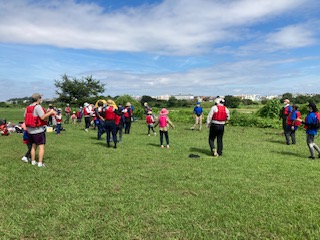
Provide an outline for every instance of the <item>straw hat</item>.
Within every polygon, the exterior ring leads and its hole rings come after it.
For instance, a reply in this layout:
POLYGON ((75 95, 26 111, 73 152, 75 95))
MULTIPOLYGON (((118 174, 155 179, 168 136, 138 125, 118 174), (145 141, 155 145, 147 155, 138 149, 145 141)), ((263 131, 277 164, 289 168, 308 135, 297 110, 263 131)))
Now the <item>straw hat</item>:
POLYGON ((161 115, 167 115, 169 112, 166 108, 162 108, 160 112, 161 115))

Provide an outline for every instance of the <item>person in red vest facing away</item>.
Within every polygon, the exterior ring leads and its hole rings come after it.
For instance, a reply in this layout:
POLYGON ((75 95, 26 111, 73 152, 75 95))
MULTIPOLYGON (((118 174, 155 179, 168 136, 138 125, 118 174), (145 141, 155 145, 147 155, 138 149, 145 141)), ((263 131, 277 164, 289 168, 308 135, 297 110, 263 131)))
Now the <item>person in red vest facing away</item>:
POLYGON ((38 167, 44 167, 43 161, 45 150, 46 139, 45 130, 46 132, 47 119, 49 116, 55 113, 54 109, 49 110, 51 111, 46 112, 44 108, 40 105, 42 101, 42 96, 38 93, 32 94, 32 103, 26 109, 24 115, 25 124, 27 128, 28 134, 29 134, 28 139, 32 144, 31 155, 31 165, 38 165, 38 167), (39 149, 38 156, 38 164, 36 161, 36 150, 39 149))
POLYGON ((104 111, 100 116, 100 119, 104 121, 104 124, 106 135, 107 146, 110 147, 110 134, 111 132, 112 136, 114 144, 114 148, 117 148, 117 136, 116 121, 116 117, 118 109, 118 108, 114 102, 113 100, 109 99, 107 101, 107 105, 104 111))
POLYGON ((286 125, 287 119, 287 118, 292 111, 292 106, 290 104, 290 100, 287 98, 286 97, 283 101, 284 105, 281 111, 282 126, 284 131, 284 135, 285 134, 287 123, 286 125))
POLYGON ((67 104, 65 108, 65 115, 66 119, 65 119, 64 123, 68 124, 70 119, 70 117, 71 109, 69 104, 67 104))
POLYGON ((230 113, 228 109, 224 105, 224 99, 219 97, 215 100, 215 104, 210 110, 207 119, 207 127, 210 128, 209 135, 209 143, 212 154, 214 157, 222 156, 224 128, 226 121, 230 119, 230 113), (215 147, 214 142, 217 137, 217 150, 215 147))
POLYGON ((296 144, 296 141, 295 132, 301 124, 302 123, 298 120, 301 119, 301 114, 298 110, 298 106, 297 105, 293 105, 292 107, 292 111, 289 114, 287 118, 286 125, 285 133, 286 143, 288 145, 290 145, 290 139, 291 137, 291 142, 292 144, 296 144))

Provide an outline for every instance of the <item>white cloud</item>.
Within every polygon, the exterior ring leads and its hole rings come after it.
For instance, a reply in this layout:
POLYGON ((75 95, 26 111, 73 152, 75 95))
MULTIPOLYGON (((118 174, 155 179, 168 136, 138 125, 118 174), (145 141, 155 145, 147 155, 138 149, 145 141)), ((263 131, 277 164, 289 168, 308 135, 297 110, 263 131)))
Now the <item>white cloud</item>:
MULTIPOLYGON (((80 4, 70 0, 66 1, 59 0, 43 1, 30 1, 18 0, 12 1, 0 0, 1 5, 0 16, 0 38, 2 42, 12 43, 42 44, 68 48, 84 48, 115 51, 122 51, 141 52, 146 51, 171 55, 175 54, 184 55, 202 53, 211 48, 212 44, 226 42, 243 38, 241 28, 294 9, 313 0, 279 0, 275 1, 265 0, 212 1, 206 0, 167 0, 157 5, 145 5, 135 8, 124 8, 114 12, 104 12, 102 7, 92 4, 80 4)), ((285 34, 278 34, 279 41, 291 34, 289 29, 285 34)))

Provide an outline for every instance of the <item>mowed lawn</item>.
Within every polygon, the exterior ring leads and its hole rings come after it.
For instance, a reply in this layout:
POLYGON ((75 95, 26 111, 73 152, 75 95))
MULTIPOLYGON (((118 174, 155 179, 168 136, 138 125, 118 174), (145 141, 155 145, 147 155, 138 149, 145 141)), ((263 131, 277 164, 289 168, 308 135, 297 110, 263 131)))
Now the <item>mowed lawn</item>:
MULTIPOLYGON (((22 136, 14 133, 9 137, 0 137, 0 197, 0 239, 318 239, 320 235, 320 159, 312 161, 307 158, 309 154, 305 140, 305 133, 301 129, 297 134, 297 144, 287 146, 280 130, 225 126, 224 153, 222 157, 215 158, 210 155, 208 140, 208 130, 196 131, 189 130, 192 125, 174 122, 176 128, 169 131, 171 149, 161 149, 159 143, 159 135, 147 137, 147 128, 143 121, 138 121, 132 124, 132 133, 123 137, 123 142, 116 149, 106 147, 105 140, 97 141, 95 129, 88 133, 83 130, 83 126, 65 125, 66 130, 59 136, 48 132, 45 159, 46 169, 22 162, 21 158, 27 149, 22 143, 22 136), (197 154, 200 158, 188 158, 189 154, 197 154)), ((23 110, 0 109, 0 117, 16 122, 23 110)), ((315 140, 320 144, 320 137, 315 140)))

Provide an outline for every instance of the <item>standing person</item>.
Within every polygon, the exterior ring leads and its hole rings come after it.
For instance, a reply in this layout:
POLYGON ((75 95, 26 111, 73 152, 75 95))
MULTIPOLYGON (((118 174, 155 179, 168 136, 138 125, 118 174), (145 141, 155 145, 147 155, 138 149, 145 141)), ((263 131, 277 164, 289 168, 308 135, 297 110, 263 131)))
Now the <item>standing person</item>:
POLYGON ((125 119, 123 114, 124 110, 124 109, 121 104, 120 106, 119 104, 118 109, 118 115, 117 113, 116 118, 115 125, 116 123, 117 134, 119 134, 119 140, 118 140, 120 144, 122 141, 122 137, 124 125, 125 119))
POLYGON ((84 103, 83 113, 85 122, 85 130, 87 133, 90 127, 91 121, 91 113, 92 115, 91 108, 88 106, 90 106, 89 103, 85 102, 87 103, 84 103))
POLYGON ((74 110, 71 116, 72 124, 74 124, 75 125, 77 121, 77 116, 75 111, 74 110))
POLYGON ((200 102, 197 102, 197 104, 194 108, 193 113, 194 115, 195 123, 191 129, 192 130, 194 130, 198 124, 199 126, 199 130, 203 129, 202 128, 203 114, 203 110, 200 104, 200 102))
POLYGON ((163 137, 164 135, 166 140, 167 146, 167 148, 170 148, 169 141, 169 137, 168 133, 169 125, 171 125, 173 129, 174 127, 174 126, 172 122, 170 120, 168 116, 169 112, 166 108, 162 108, 164 109, 161 109, 159 118, 157 120, 154 126, 155 128, 158 124, 159 126, 160 138, 160 142, 161 148, 164 148, 163 141, 163 137))
POLYGON ((154 118, 152 114, 152 111, 148 111, 148 115, 146 117, 146 123, 148 127, 148 136, 150 136, 150 130, 152 130, 153 134, 156 135, 156 133, 153 126, 155 122, 154 118))
POLYGON ((148 104, 146 101, 144 104, 144 113, 147 117, 149 111, 152 111, 152 109, 148 104))
POLYGON ((64 123, 68 124, 70 119, 70 117, 71 109, 69 104, 67 104, 65 108, 65 115, 66 119, 65 119, 64 123))
POLYGON ((78 125, 80 125, 82 121, 83 112, 83 108, 80 106, 78 111, 76 112, 77 120, 78 125))
POLYGON ((116 105, 113 100, 109 99, 107 101, 107 106, 104 113, 104 116, 100 116, 100 120, 101 118, 104 122, 105 129, 107 137, 106 135, 106 138, 107 146, 110 147, 110 134, 111 132, 112 136, 114 144, 114 148, 117 148, 117 144, 116 125, 115 123, 116 119, 116 112, 118 109, 116 105))
POLYGON ((283 100, 284 105, 281 111, 282 127, 284 131, 285 134, 286 128, 286 124, 288 115, 292 112, 292 108, 290 104, 290 100, 287 98, 283 100))
POLYGON ((28 140, 32 143, 31 156, 31 161, 32 165, 38 164, 38 168, 39 167, 44 167, 43 161, 45 150, 46 139, 45 130, 46 132, 47 118, 52 114, 54 114, 54 110, 52 109, 48 112, 45 111, 41 105, 42 100, 42 96, 38 93, 34 93, 31 98, 33 102, 27 107, 24 116, 25 122, 28 132, 28 140), (38 156, 38 163, 36 161, 36 150, 39 149, 38 156))
POLYGON ((207 119, 207 127, 210 128, 209 135, 209 143, 211 151, 213 156, 222 156, 223 146, 223 142, 224 128, 226 121, 230 119, 230 115, 229 111, 224 105, 225 100, 221 98, 217 98, 215 101, 215 105, 210 109, 207 119), (214 142, 217 137, 217 150, 215 147, 214 142))
MULTIPOLYGON (((48 126, 52 126, 53 124, 53 115, 50 115, 48 118, 48 126)), ((47 111, 48 112, 52 109, 54 108, 52 104, 49 104, 47 111)))
POLYGON ((61 111, 62 111, 60 107, 59 109, 58 107, 57 112, 55 116, 56 122, 56 134, 59 135, 60 135, 62 124, 62 115, 61 111))
POLYGON ((314 138, 318 131, 319 125, 320 115, 318 111, 317 107, 313 102, 309 102, 308 106, 309 110, 309 112, 306 117, 304 121, 301 122, 305 125, 306 133, 306 139, 310 154, 309 158, 314 159, 315 159, 315 149, 318 153, 318 157, 320 158, 320 149, 318 145, 314 142, 314 138))
POLYGON ((129 102, 127 102, 124 110, 125 124, 125 134, 129 134, 130 133, 131 125, 132 120, 133 122, 133 117, 132 112, 131 103, 129 102))
POLYGON ((290 112, 287 118, 286 125, 285 136, 287 145, 290 145, 290 141, 292 144, 296 144, 296 141, 295 132, 301 124, 302 123, 298 120, 301 119, 301 114, 298 110, 298 106, 297 105, 293 105, 292 108, 292 112, 290 112), (291 142, 290 140, 291 138, 291 142))
POLYGON ((99 140, 101 140, 101 137, 105 131, 104 123, 102 119, 101 118, 102 112, 103 114, 104 106, 103 108, 104 102, 102 101, 98 101, 94 110, 95 111, 96 121, 97 129, 98 127, 97 138, 99 140))
POLYGON ((22 158, 21 160, 24 162, 28 163, 31 159, 31 156, 32 144, 29 140, 29 138, 27 128, 25 124, 25 122, 24 122, 21 127, 22 127, 23 131, 23 143, 26 144, 28 149, 26 153, 22 158))

